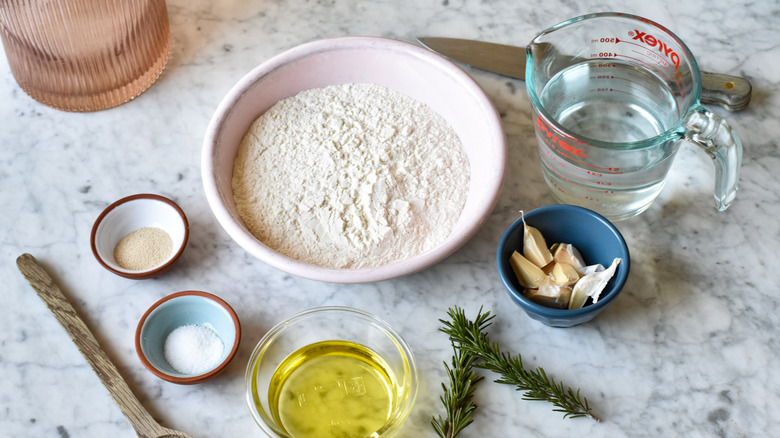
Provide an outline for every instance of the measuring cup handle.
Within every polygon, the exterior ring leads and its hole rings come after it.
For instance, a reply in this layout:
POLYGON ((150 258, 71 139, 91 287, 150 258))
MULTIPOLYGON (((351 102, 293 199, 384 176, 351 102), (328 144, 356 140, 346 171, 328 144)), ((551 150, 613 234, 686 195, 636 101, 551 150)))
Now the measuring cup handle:
POLYGON ((714 196, 717 209, 721 211, 725 211, 734 200, 736 195, 742 159, 742 144, 737 134, 723 118, 699 106, 689 113, 684 124, 684 135, 685 139, 697 145, 709 154, 713 159, 715 166, 715 192, 714 196))

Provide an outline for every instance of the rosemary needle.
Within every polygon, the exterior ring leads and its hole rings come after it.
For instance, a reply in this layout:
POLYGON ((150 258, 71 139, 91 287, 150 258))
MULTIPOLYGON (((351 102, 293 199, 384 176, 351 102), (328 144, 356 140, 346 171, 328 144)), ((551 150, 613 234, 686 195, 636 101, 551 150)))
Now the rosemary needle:
POLYGON ((512 356, 500 351, 498 344, 491 341, 484 331, 489 325, 494 316, 487 312, 483 313, 481 307, 474 321, 469 320, 462 309, 456 307, 448 310, 449 321, 440 320, 444 326, 440 330, 448 335, 455 349, 460 351, 461 356, 473 356, 472 366, 495 372, 501 376, 496 382, 498 383, 514 385, 518 391, 524 391, 523 399, 545 401, 551 402, 556 407, 553 411, 564 412, 564 418, 587 417, 597 421, 601 421, 591 410, 586 399, 580 397, 579 390, 575 391, 549 378, 541 367, 533 370, 525 370, 520 354, 512 356))
POLYGON ((472 369, 475 357, 460 350, 453 344, 452 368, 444 363, 449 382, 449 388, 442 383, 444 394, 439 398, 446 409, 446 418, 439 417, 432 419, 431 424, 441 438, 453 438, 462 430, 473 422, 472 413, 477 407, 471 399, 478 383, 484 377, 476 375, 472 369))

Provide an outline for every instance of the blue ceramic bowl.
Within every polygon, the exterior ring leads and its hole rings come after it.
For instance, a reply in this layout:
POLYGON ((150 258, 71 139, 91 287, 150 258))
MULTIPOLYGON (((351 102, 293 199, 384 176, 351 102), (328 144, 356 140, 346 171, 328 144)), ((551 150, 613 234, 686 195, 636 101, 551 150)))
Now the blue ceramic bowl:
POLYGON ((602 292, 598 302, 574 310, 548 308, 532 301, 523 296, 523 291, 509 262, 511 254, 516 250, 522 253, 523 243, 523 221, 520 217, 506 230, 500 241, 497 252, 497 263, 499 275, 511 299, 517 304, 532 318, 552 327, 569 327, 589 321, 599 314, 618 296, 628 277, 630 265, 630 257, 628 248, 623 237, 614 225, 601 215, 588 209, 571 205, 549 205, 523 214, 528 225, 538 228, 549 245, 559 242, 573 244, 580 252, 586 265, 601 264, 608 268, 614 258, 622 258, 615 274, 602 292))
POLYGON ((146 368, 161 379, 178 384, 193 384, 202 382, 219 374, 228 364, 235 355, 239 344, 241 332, 239 320, 233 309, 223 300, 215 295, 199 291, 184 291, 169 295, 158 301, 147 310, 139 322, 136 332, 135 343, 137 354, 146 368), (193 324, 201 325, 212 329, 223 342, 224 350, 217 366, 205 372, 196 375, 184 374, 176 370, 165 358, 165 341, 169 334, 178 327, 193 324))

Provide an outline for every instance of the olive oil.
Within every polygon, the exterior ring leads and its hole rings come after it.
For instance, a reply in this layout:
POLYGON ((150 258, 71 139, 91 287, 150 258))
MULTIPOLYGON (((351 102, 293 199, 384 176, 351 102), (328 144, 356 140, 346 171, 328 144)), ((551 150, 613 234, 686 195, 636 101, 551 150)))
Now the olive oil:
POLYGON ((290 436, 297 438, 356 438, 369 437, 384 426, 392 413, 396 398, 395 379, 387 363, 375 352, 362 345, 345 341, 323 341, 301 348, 285 359, 273 374, 269 388, 269 405, 271 414, 290 436))

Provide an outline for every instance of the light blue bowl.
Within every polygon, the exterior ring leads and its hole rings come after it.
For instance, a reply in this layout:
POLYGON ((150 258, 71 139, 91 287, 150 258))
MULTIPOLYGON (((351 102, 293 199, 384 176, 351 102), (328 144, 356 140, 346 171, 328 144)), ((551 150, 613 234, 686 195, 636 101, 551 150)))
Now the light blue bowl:
POLYGON ((528 225, 538 228, 549 245, 559 242, 573 244, 580 252, 586 265, 601 264, 606 267, 611 264, 614 258, 621 258, 616 273, 602 292, 598 302, 574 310, 548 308, 526 298, 509 261, 514 250, 522 253, 523 245, 523 221, 520 217, 506 230, 500 241, 497 252, 497 264, 500 277, 511 299, 517 304, 532 318, 552 327, 569 327, 586 322, 594 318, 616 298, 623 288, 628 277, 630 266, 630 254, 624 238, 614 225, 601 215, 586 208, 570 205, 549 205, 523 214, 528 225))
POLYGON ((136 332, 135 344, 137 353, 144 366, 157 376, 167 381, 180 384, 190 384, 199 383, 217 375, 226 367, 237 351, 241 332, 239 320, 233 309, 223 300, 215 295, 199 291, 183 291, 166 296, 150 307, 140 320, 136 332), (172 367, 165 358, 164 351, 165 340, 172 331, 181 326, 194 324, 204 325, 214 330, 221 339, 225 347, 219 365, 206 373, 195 375, 182 374, 172 367))

